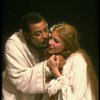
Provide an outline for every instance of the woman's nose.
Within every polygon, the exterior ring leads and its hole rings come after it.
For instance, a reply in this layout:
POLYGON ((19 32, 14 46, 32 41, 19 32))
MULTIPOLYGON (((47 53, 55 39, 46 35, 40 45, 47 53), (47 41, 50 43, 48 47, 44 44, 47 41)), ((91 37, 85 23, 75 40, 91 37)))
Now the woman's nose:
POLYGON ((50 46, 54 45, 54 43, 53 39, 50 39, 49 41, 49 45, 52 45, 50 46))

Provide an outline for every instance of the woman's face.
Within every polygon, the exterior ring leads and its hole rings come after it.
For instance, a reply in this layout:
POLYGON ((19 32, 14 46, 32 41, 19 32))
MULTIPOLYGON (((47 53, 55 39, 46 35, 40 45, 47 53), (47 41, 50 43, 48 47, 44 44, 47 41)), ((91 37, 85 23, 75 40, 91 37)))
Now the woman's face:
POLYGON ((50 54, 56 54, 61 53, 64 49, 64 45, 57 32, 55 31, 53 32, 52 33, 52 37, 49 41, 49 45, 47 49, 50 54))

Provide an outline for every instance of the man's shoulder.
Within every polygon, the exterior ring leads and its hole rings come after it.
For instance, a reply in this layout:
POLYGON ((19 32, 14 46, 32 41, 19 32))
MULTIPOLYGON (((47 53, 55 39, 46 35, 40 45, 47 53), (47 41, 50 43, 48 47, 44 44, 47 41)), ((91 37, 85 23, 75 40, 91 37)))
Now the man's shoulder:
POLYGON ((13 33, 13 35, 11 35, 8 39, 5 44, 6 47, 10 47, 13 46, 16 47, 14 46, 21 47, 22 47, 23 44, 25 44, 25 40, 23 36, 21 35, 23 35, 21 31, 20 31, 13 33))
POLYGON ((18 30, 20 31, 14 33, 8 38, 7 42, 11 41, 20 42, 24 39, 22 30, 18 30))

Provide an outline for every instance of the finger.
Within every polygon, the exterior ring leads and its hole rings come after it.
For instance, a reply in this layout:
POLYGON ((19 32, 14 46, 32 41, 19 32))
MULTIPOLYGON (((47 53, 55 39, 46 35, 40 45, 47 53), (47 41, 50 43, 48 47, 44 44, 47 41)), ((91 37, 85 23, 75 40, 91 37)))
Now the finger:
POLYGON ((52 55, 51 59, 49 59, 53 62, 55 62, 55 55, 52 55))
POLYGON ((56 63, 59 63, 59 56, 56 56, 56 63))
POLYGON ((54 55, 53 55, 49 58, 52 59, 54 58, 54 55))

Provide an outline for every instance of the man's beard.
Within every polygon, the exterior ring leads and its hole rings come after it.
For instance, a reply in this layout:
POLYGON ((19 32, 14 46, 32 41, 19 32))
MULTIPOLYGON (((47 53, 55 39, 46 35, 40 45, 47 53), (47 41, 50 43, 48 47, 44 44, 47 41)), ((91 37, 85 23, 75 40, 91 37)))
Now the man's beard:
POLYGON ((40 44, 39 44, 32 39, 31 40, 31 44, 37 49, 46 49, 48 47, 48 43, 49 39, 46 39, 45 41, 40 44))

